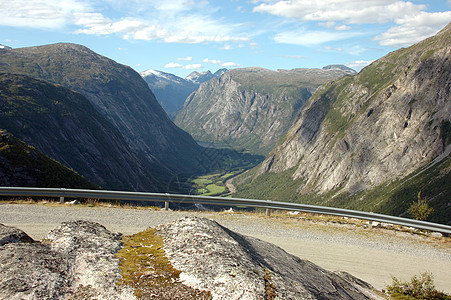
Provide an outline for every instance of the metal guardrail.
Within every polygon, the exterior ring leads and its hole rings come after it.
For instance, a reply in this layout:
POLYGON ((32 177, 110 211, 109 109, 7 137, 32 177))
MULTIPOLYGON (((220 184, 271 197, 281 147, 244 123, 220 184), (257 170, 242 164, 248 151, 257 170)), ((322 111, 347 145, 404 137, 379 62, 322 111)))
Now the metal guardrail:
POLYGON ((398 225, 448 234, 451 234, 451 226, 381 214, 329 207, 300 204, 296 203, 249 199, 190 195, 159 193, 132 192, 101 190, 68 189, 62 188, 41 188, 19 187, 0 187, 0 196, 28 196, 51 197, 86 198, 118 200, 126 200, 146 202, 155 202, 204 204, 226 206, 240 206, 260 208, 297 211, 330 215, 360 219, 398 225))

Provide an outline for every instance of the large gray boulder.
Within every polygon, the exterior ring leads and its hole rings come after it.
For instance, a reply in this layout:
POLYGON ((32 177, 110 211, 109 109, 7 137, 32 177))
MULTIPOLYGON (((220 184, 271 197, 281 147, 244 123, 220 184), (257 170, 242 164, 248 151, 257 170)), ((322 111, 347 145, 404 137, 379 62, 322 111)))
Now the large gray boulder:
POLYGON ((182 271, 180 277, 183 283, 197 289, 210 291, 214 299, 267 299, 273 297, 280 299, 380 299, 370 285, 346 273, 338 273, 330 272, 310 262, 289 254, 282 249, 274 245, 255 238, 244 236, 231 231, 212 220, 193 217, 187 217, 168 224, 157 227, 158 231, 164 238, 164 247, 167 256, 174 267, 182 271))
POLYGON ((61 255, 52 251, 48 245, 37 243, 9 243, 0 247, 0 299, 60 299, 65 297, 69 291, 70 277, 66 259, 61 255))

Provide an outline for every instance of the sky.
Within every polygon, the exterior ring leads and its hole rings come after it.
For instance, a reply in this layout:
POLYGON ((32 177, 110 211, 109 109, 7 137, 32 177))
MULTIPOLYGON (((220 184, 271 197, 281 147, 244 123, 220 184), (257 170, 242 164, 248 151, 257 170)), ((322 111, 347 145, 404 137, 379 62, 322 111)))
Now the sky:
POLYGON ((364 66, 394 50, 411 45, 435 34, 451 21, 451 0, 364 0, 202 0, 198 1, 184 0, 0 0, 0 44, 16 48, 66 42, 81 44, 100 54, 133 68, 139 72, 150 69, 167 72, 183 77, 194 71, 202 72, 209 70, 213 72, 221 68, 261 67, 270 69, 319 68, 332 64, 343 64, 358 71, 364 66))

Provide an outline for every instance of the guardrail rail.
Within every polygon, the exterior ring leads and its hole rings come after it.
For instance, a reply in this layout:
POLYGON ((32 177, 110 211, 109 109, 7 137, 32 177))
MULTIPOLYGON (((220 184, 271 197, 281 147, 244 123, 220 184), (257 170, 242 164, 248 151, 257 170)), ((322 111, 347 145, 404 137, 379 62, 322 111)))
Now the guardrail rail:
POLYGON ((84 198, 105 199, 121 201, 127 200, 130 201, 153 202, 202 204, 226 206, 238 206, 271 209, 297 211, 360 219, 398 225, 448 234, 451 234, 451 226, 399 217, 368 212, 359 211, 329 207, 301 204, 297 203, 250 199, 189 195, 161 193, 132 192, 122 191, 96 190, 53 188, 11 187, 0 187, 0 196, 46 197, 75 198, 84 198))

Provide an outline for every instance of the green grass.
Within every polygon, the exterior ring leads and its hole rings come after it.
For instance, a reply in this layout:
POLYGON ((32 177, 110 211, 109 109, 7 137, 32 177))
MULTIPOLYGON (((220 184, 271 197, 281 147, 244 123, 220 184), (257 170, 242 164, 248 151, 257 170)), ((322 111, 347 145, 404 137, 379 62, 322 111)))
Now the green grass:
POLYGON ((216 195, 223 193, 226 189, 226 187, 222 185, 212 184, 210 184, 205 187, 208 189, 208 193, 204 194, 205 196, 216 195))
POLYGON ((195 299, 211 299, 211 294, 208 292, 196 290, 182 284, 179 279, 181 272, 173 267, 167 257, 163 248, 164 244, 163 238, 157 234, 156 229, 152 228, 130 236, 124 236, 122 240, 124 246, 115 254, 120 262, 121 278, 116 284, 120 286, 125 285, 133 288, 135 296, 139 299, 148 299, 157 295, 162 299, 169 299, 173 296, 183 291, 184 297, 195 299))
POLYGON ((210 179, 202 178, 197 178, 190 181, 193 183, 199 185, 204 185, 211 184, 214 182, 210 179))

